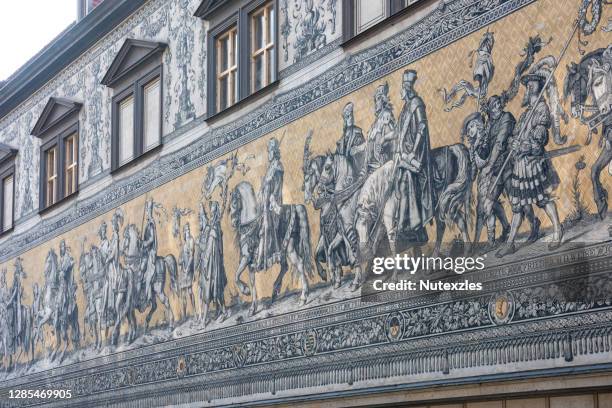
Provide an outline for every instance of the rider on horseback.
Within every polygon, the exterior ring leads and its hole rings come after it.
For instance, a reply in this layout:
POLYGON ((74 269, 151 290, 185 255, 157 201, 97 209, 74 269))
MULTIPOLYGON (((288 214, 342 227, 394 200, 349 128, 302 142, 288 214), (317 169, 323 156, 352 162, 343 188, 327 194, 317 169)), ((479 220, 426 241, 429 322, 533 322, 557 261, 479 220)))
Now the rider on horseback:
POLYGON ((154 203, 152 199, 148 199, 145 204, 145 211, 146 223, 143 235, 142 246, 143 256, 141 260, 140 270, 144 272, 146 295, 147 300, 152 298, 152 286, 151 284, 155 274, 155 262, 157 255, 158 246, 157 242, 156 225, 153 216, 153 207, 154 203))
POLYGON ((260 212, 262 219, 261 227, 259 232, 260 238, 255 265, 257 270, 266 270, 274 264, 280 262, 281 256, 281 238, 278 234, 279 229, 280 213, 282 205, 282 191, 284 171, 280 155, 280 146, 279 141, 275 138, 271 138, 268 142, 268 168, 262 182, 259 194, 260 212))

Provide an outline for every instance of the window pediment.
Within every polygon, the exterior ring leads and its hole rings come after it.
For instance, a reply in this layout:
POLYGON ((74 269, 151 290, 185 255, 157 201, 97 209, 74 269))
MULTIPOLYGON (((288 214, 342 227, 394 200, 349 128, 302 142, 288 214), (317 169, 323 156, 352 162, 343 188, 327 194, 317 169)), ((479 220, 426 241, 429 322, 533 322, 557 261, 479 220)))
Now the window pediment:
POLYGON ((2 143, 0 143, 0 163, 4 163, 12 159, 17 155, 18 151, 18 150, 6 144, 2 143))
POLYGON ((56 97, 51 97, 47 103, 35 125, 31 132, 31 134, 37 137, 41 137, 45 132, 80 110, 82 103, 64 98, 56 97))
POLYGON ((161 55, 167 44, 159 42, 153 42, 141 40, 127 39, 124 43, 100 83, 111 87, 135 69, 147 63, 152 57, 161 55))
POLYGON ((227 0, 203 0, 195 11, 194 16, 199 17, 204 19, 214 12, 218 7, 227 2, 227 0))

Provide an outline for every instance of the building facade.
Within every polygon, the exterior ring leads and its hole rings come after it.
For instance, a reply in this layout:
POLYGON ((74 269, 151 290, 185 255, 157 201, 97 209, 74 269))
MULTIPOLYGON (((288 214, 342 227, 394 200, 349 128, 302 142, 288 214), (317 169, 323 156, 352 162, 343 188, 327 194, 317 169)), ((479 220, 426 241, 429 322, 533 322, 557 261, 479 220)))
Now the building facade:
POLYGON ((129 0, 79 1, 79 19, 0 87, 0 347, 0 406, 335 406, 612 407, 612 243, 607 201, 612 182, 612 8, 605 0, 129 0), (479 282, 482 290, 371 293, 373 269, 378 257, 400 253, 438 255, 454 261, 455 270, 419 271, 417 276, 448 283, 479 282), (464 273, 457 261, 468 255, 484 258, 484 267, 464 273))

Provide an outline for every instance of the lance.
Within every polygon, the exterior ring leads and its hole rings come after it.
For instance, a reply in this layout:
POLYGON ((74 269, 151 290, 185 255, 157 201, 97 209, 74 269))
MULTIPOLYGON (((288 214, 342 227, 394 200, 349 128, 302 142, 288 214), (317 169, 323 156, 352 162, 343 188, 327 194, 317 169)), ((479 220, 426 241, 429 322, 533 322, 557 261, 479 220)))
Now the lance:
MULTIPOLYGON (((530 122, 535 112, 535 108, 543 96, 546 89, 550 83, 559 64, 566 52, 572 39, 574 36, 579 26, 579 20, 576 20, 571 34, 565 43, 562 49, 555 65, 552 69, 540 91, 536 100, 532 105, 534 107, 528 113, 521 129, 518 135, 518 139, 520 140, 523 134, 527 129, 527 126, 530 122)), ((513 156, 516 154, 516 150, 511 150, 511 151, 504 162, 494 182, 491 186, 487 195, 491 196, 501 177, 513 156)))

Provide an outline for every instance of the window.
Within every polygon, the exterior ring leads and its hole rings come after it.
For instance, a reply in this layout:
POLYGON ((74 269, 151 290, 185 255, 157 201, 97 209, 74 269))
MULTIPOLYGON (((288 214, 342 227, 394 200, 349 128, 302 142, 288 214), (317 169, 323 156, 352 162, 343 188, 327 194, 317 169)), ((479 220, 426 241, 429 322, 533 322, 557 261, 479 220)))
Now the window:
POLYGON ((118 90, 113 97, 112 106, 112 150, 111 164, 112 170, 116 170, 136 160, 143 155, 162 145, 162 76, 161 55, 166 45, 162 43, 155 43, 144 41, 128 39, 121 48, 102 80, 102 84, 118 90))
POLYGON ((78 191, 78 137, 77 126, 74 126, 59 134, 47 140, 42 147, 41 164, 43 185, 41 197, 42 201, 41 209, 45 209, 74 194, 78 191))
POLYGON ((420 0, 344 0, 343 7, 343 29, 344 40, 347 41, 355 36, 364 32, 409 6, 420 0))
POLYGON ((52 97, 48 102, 32 131, 32 135, 41 138, 40 169, 39 211, 42 211, 78 193, 79 153, 79 139, 78 114, 81 107, 80 103, 61 98, 52 97))
MULTIPOLYGON (((278 69, 276 43, 277 45, 277 27, 276 0, 254 0, 227 19, 209 31, 208 35, 210 52, 207 71, 215 74, 209 76, 208 87, 208 117, 212 116, 234 105, 238 102, 276 82, 278 69)), ((197 16, 210 16, 206 10, 196 12, 197 16)))
POLYGON ((234 104, 238 99, 238 87, 237 74, 238 70, 237 55, 238 43, 237 32, 237 28, 234 26, 219 36, 216 41, 217 66, 216 64, 217 82, 216 88, 217 90, 217 111, 220 111, 234 104))
POLYGON ((250 66, 251 76, 250 81, 252 93, 270 84, 275 80, 276 70, 275 41, 275 25, 274 6, 272 1, 254 10, 250 16, 250 37, 252 40, 250 46, 250 66))
POLYGON ((13 229, 14 221, 14 173, 15 171, 14 160, 18 151, 5 144, 0 143, 0 181, 1 185, 0 192, 0 234, 7 233, 13 229))

